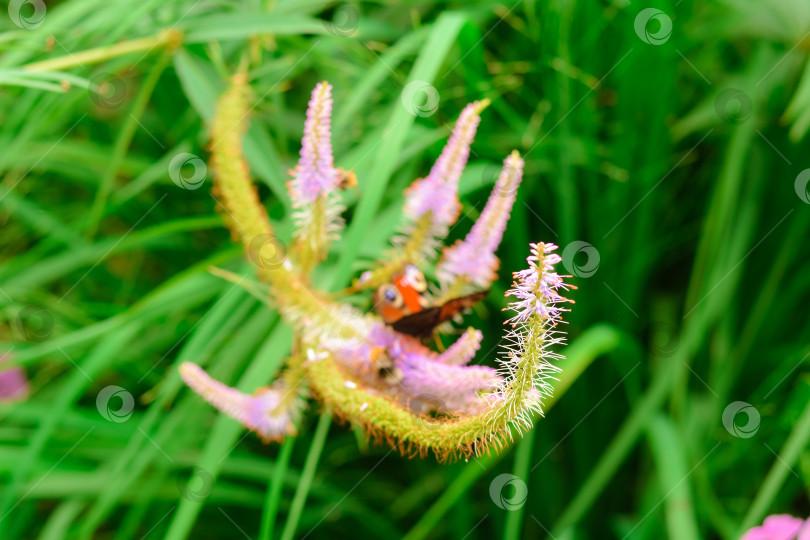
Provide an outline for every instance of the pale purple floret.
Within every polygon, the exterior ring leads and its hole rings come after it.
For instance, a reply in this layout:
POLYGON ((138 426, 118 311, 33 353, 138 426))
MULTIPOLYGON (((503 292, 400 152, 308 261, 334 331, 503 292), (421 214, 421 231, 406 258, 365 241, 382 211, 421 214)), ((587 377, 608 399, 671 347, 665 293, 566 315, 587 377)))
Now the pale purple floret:
POLYGON ((465 239, 444 250, 443 257, 437 268, 437 276, 443 285, 449 284, 458 278, 464 278, 481 288, 488 288, 497 278, 497 272, 500 262, 495 253, 501 241, 515 201, 517 190, 522 178, 524 162, 516 152, 505 159, 503 168, 484 209, 465 239))
POLYGON ((466 106, 461 113, 449 139, 442 152, 429 173, 425 178, 414 181, 405 193, 404 213, 410 222, 415 223, 428 211, 432 212, 432 225, 435 236, 443 236, 451 225, 457 220, 461 207, 458 197, 458 183, 469 156, 470 147, 480 120, 479 112, 485 104, 481 102, 475 102, 466 106))
POLYGON ((499 379, 496 370, 486 366, 463 366, 447 365, 417 354, 407 354, 397 360, 396 364, 402 372, 401 388, 418 402, 425 401, 431 406, 443 412, 457 412, 474 413, 483 405, 478 393, 494 389, 493 382, 499 379))
POLYGON ((180 367, 180 373, 184 382, 218 410, 238 421, 246 427, 258 433, 264 441, 279 440, 295 432, 295 425, 301 412, 302 402, 299 396, 292 396, 280 385, 270 388, 259 388, 253 395, 247 394, 213 379, 199 366, 193 363, 185 362, 180 367))
POLYGON ((308 206, 320 196, 335 191, 339 183, 340 173, 334 166, 331 142, 332 87, 328 83, 322 82, 317 84, 312 93, 308 107, 299 161, 293 172, 294 177, 289 185, 291 198, 295 207, 308 206))
POLYGON ((761 526, 754 527, 748 531, 742 536, 741 540, 810 540, 810 520, 806 521, 792 516, 791 515, 773 515, 766 518, 761 526))
POLYGON ((558 306, 558 304, 571 301, 559 294, 558 290, 567 290, 574 287, 565 283, 562 277, 555 272, 554 265, 561 262, 561 257, 553 252, 558 248, 555 244, 531 244, 531 255, 526 259, 529 263, 529 268, 513 274, 515 281, 512 288, 505 295, 515 297, 516 301, 509 303, 508 308, 516 312, 515 316, 507 321, 513 324, 524 323, 535 315, 556 322, 561 316, 561 311, 568 311, 558 306))
POLYGON ((454 343, 437 357, 436 361, 444 364, 462 366, 468 364, 474 357, 477 352, 480 348, 483 335, 481 331, 476 329, 468 329, 465 333, 460 336, 454 343))
POLYGON ((337 340, 333 341, 326 340, 322 344, 346 370, 381 392, 394 396, 414 411, 421 412, 431 409, 441 412, 476 412, 485 404, 480 394, 496 387, 500 380, 495 369, 484 366, 470 366, 462 365, 470 360, 480 345, 481 336, 479 331, 468 332, 454 353, 459 364, 455 365, 448 362, 449 356, 444 357, 422 345, 420 341, 410 336, 398 333, 381 323, 374 323, 364 339, 356 341, 337 340), (400 373, 394 382, 381 381, 377 369, 388 361, 400 373))
POLYGON ((0 355, 0 402, 15 401, 24 399, 28 396, 29 388, 29 383, 24 369, 20 367, 14 367, 3 369, 2 365, 9 355, 0 355))

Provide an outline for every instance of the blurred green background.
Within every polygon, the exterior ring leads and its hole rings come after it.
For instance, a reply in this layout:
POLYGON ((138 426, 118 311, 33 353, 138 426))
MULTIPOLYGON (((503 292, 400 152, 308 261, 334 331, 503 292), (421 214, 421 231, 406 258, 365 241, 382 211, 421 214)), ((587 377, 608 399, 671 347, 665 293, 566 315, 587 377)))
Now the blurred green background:
MULTIPOLYGON (((770 513, 810 514, 810 391, 808 387, 810 274, 810 169, 810 4, 801 0, 630 2, 600 0, 442 3, 410 2, 79 0, 13 2, 0 15, 0 345, 31 379, 29 399, 0 406, 0 539, 257 538, 547 538, 732 539, 770 513), (492 364, 500 334, 510 272, 524 267, 530 241, 557 242, 576 286, 565 354, 593 360, 583 372, 565 374, 568 389, 520 443, 501 455, 448 465, 402 457, 323 417, 313 403, 297 438, 283 446, 265 445, 181 386, 175 367, 184 360, 206 362, 215 377, 251 390, 270 381, 241 379, 251 365, 277 366, 289 349, 290 331, 265 304, 207 271, 211 265, 247 272, 241 251, 229 238, 210 192, 210 176, 196 189, 181 189, 168 174, 172 158, 184 152, 207 159, 207 132, 215 100, 244 58, 257 101, 244 147, 261 195, 282 236, 290 232, 285 183, 297 157, 309 91, 322 79, 334 86, 333 142, 337 165, 357 172, 360 193, 380 197, 365 204, 374 225, 350 230, 352 242, 338 243, 315 279, 324 287, 356 275, 384 251, 397 223, 402 189, 429 170, 464 104, 490 97, 461 186, 464 214, 451 236, 462 237, 482 207, 503 158, 516 148, 527 160, 524 180, 501 250, 501 279, 486 303, 467 319, 487 333, 479 362, 492 364), (403 100, 403 89, 417 79, 424 90, 403 100), (394 165, 391 177, 375 175, 382 162, 394 165), (282 487, 279 501, 266 496, 273 481, 282 487), (279 452, 289 455, 289 466, 277 466, 279 452)), ((355 213, 357 196, 350 193, 347 219, 355 213)))

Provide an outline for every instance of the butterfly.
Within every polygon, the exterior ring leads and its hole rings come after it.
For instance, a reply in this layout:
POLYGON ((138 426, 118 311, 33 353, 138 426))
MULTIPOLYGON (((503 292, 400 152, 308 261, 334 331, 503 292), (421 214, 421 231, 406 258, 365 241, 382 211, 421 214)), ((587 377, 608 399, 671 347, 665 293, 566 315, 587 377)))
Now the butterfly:
POLYGON ((489 291, 481 291, 449 300, 440 305, 432 306, 424 295, 428 287, 424 275, 414 264, 407 264, 403 270, 393 276, 393 283, 381 285, 372 295, 375 312, 397 332, 421 338, 430 337, 438 325, 451 319, 460 312, 485 298, 489 291))

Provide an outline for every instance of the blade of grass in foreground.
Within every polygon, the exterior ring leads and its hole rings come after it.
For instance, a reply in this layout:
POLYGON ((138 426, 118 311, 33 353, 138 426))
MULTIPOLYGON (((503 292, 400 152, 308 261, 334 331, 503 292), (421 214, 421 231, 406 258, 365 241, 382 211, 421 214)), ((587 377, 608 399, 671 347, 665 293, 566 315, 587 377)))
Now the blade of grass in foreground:
POLYGON ((60 386, 53 403, 53 410, 42 422, 29 442, 23 459, 18 463, 11 480, 4 490, 3 496, 0 502, 0 538, 4 537, 4 530, 8 524, 5 520, 15 509, 18 503, 13 502, 21 491, 20 486, 27 479, 30 469, 40 458, 63 416, 71 407, 99 374, 113 362, 121 349, 129 344, 141 327, 136 323, 132 323, 102 339, 91 354, 79 364, 66 378, 56 381, 60 386))
POLYGON ((325 411, 320 416, 306 460, 299 484, 296 490, 282 534, 281 540, 293 540, 300 517, 316 471, 317 466, 331 422, 331 411, 325 411))
POLYGON ((698 540, 703 537, 699 534, 694 505, 690 492, 690 483, 684 479, 689 478, 688 462, 685 453, 686 447, 675 426, 667 416, 659 414, 653 419, 648 430, 648 434, 662 491, 667 495, 664 500, 667 528, 669 532, 668 538, 675 540, 698 540))
POLYGON ((792 467, 810 440, 810 403, 809 401, 779 453, 742 522, 740 534, 762 520, 780 489, 792 467))
MULTIPOLYGON (((239 379, 237 387, 243 391, 252 391, 259 385, 266 384, 280 367, 285 352, 289 350, 289 330, 282 325, 278 325, 261 346, 253 361, 239 379)), ((204 445, 196 466, 204 470, 215 480, 220 472, 225 457, 232 451, 240 434, 243 430, 241 424, 224 415, 219 415, 204 445)), ((181 498, 164 540, 181 540, 188 537, 204 502, 181 498)))
MULTIPOLYGON (((513 474, 528 484, 529 483, 530 465, 533 447, 535 430, 531 430, 517 443, 516 447, 513 474)), ((503 536, 505 540, 517 540, 520 536, 521 529, 523 520, 524 506, 520 506, 507 514, 505 528, 503 536)))
POLYGON ((259 540, 269 540, 272 536, 282 492, 283 479, 290 461, 291 456, 296 437, 288 437, 283 443, 275 464, 276 468, 268 489, 266 502, 260 528, 259 540))

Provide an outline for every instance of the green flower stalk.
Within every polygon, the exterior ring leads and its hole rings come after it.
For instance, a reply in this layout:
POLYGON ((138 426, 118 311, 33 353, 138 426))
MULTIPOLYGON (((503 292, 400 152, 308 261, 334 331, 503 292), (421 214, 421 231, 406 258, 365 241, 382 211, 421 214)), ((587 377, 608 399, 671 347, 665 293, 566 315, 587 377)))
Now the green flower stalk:
MULTIPOLYGON (((571 288, 553 268, 560 260, 553 244, 532 244, 528 269, 516 273, 509 307, 514 313, 498 369, 472 364, 484 335, 470 327, 444 352, 433 351, 416 337, 396 331, 376 315, 363 312, 311 287, 307 276, 310 268, 325 256, 328 242, 312 244, 304 232, 295 233, 296 246, 313 256, 286 256, 258 199, 241 150, 250 93, 244 78, 238 75, 220 99, 212 130, 212 167, 216 174, 215 190, 229 213, 228 226, 243 246, 295 334, 294 351, 280 380, 249 395, 211 379, 199 365, 186 363, 179 368, 184 381, 212 405, 268 440, 279 440, 294 432, 308 395, 318 399, 339 418, 358 424, 369 437, 389 443, 404 454, 424 456, 432 452, 440 460, 499 451, 530 426, 552 388, 550 381, 559 369, 549 361, 560 357, 550 349, 565 340, 558 328, 567 301, 560 293, 571 288)), ((406 191, 405 217, 411 234, 357 289, 393 276, 417 256, 432 253, 458 215, 457 185, 484 102, 478 102, 465 109, 444 151, 429 175, 406 191)), ((312 94, 301 154, 290 188, 298 231, 336 232, 322 226, 323 220, 301 220, 301 213, 319 214, 318 201, 327 201, 339 187, 339 175, 333 167, 328 129, 332 88, 321 82, 312 94)), ((507 159, 493 196, 469 236, 439 263, 451 280, 478 285, 493 280, 497 264, 496 253, 522 172, 522 161, 515 151, 507 159), (473 264, 476 256, 486 263, 477 275, 473 264)), ((326 213, 334 224, 340 216, 326 213)))

